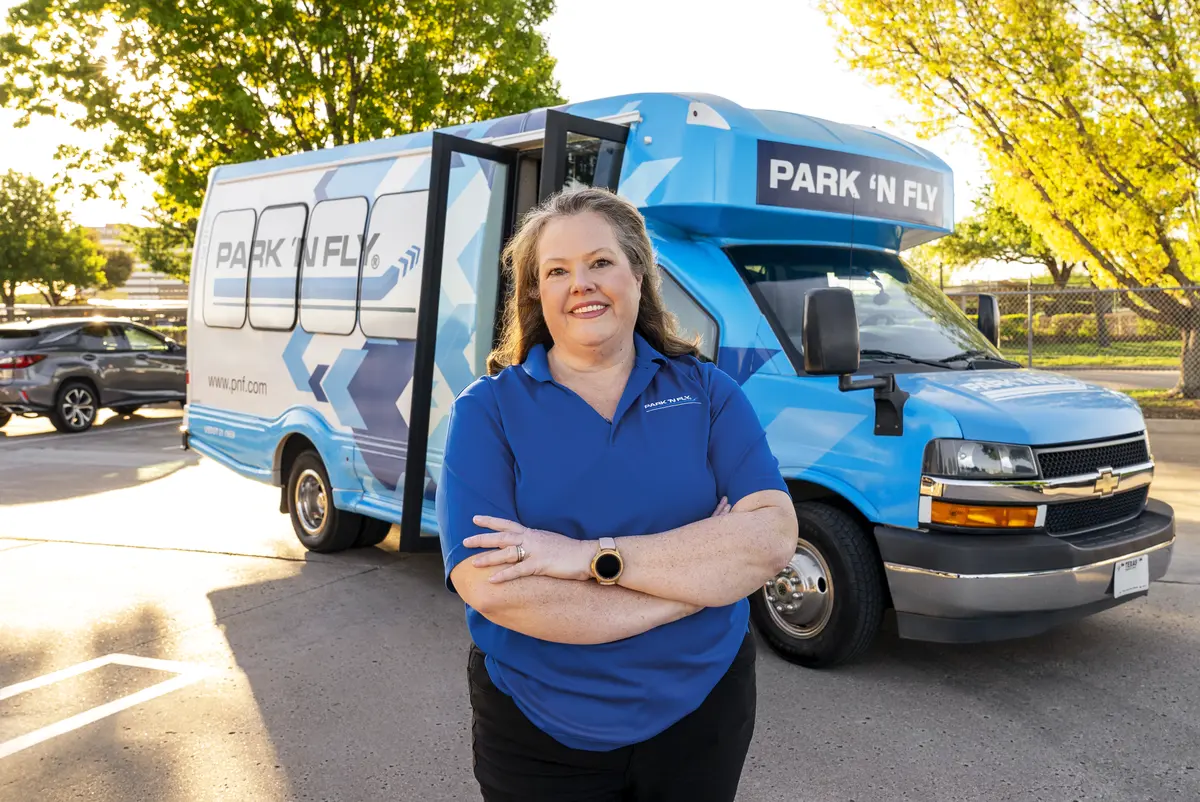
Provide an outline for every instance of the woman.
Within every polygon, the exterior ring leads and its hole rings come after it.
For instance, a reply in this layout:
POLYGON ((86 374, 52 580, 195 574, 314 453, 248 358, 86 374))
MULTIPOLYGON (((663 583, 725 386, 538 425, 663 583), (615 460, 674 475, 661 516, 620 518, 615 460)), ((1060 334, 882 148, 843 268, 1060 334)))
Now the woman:
POLYGON ((451 411, 437 504, 448 587, 464 599, 472 646, 469 668, 475 774, 486 800, 733 800, 756 718, 754 654, 746 597, 783 568, 793 555, 798 528, 794 509, 760 424, 739 386, 678 335, 660 296, 652 246, 637 208, 609 191, 590 188, 558 194, 530 212, 504 252, 511 279, 502 341, 489 360, 489 373, 458 396, 451 411))

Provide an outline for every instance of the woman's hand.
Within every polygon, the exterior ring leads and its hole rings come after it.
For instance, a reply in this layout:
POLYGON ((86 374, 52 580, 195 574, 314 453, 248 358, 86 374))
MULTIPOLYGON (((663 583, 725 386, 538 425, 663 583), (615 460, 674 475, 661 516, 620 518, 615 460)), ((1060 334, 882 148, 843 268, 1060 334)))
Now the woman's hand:
MULTIPOLYGON (((463 545, 468 548, 488 548, 494 551, 476 556, 472 561, 473 566, 481 568, 503 565, 510 566, 490 576, 489 582, 496 583, 508 581, 524 576, 543 576, 571 580, 585 581, 591 579, 591 561, 597 549, 596 540, 578 540, 551 532, 528 528, 517 522, 488 516, 475 516, 472 523, 496 531, 472 536, 465 539, 463 545)), ((710 517, 716 518, 727 514, 732 510, 724 496, 718 503, 710 517)))
POLYGON ((494 551, 476 556, 471 563, 477 567, 509 565, 489 578, 490 583, 499 583, 525 576, 544 576, 570 580, 590 580, 590 563, 596 549, 595 541, 578 540, 548 531, 527 528, 519 523, 489 516, 477 516, 472 520, 476 525, 497 531, 490 533, 483 533, 466 538, 462 544, 468 548, 490 548, 494 551), (524 560, 518 560, 523 552, 524 560))

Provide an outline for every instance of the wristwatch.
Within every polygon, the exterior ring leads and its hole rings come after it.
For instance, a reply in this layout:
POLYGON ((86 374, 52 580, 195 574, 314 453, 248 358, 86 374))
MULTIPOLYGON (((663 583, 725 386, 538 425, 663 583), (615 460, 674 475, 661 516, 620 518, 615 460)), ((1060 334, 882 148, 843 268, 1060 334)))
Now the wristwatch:
POLYGON ((615 585, 623 572, 623 560, 617 548, 615 539, 611 537, 603 537, 598 540, 599 547, 591 563, 591 574, 600 585, 615 585))

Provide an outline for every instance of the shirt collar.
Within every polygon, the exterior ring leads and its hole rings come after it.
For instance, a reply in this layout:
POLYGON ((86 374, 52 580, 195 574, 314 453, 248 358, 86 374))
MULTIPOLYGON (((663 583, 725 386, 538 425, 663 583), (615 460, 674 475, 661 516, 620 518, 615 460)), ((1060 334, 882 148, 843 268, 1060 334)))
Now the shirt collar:
MULTIPOLYGON (((539 343, 531 348, 522 366, 529 376, 540 382, 553 382, 549 366, 546 346, 539 343)), ((656 349, 639 333, 634 331, 635 363, 637 367, 653 368, 654 363, 665 364, 666 358, 656 349)))

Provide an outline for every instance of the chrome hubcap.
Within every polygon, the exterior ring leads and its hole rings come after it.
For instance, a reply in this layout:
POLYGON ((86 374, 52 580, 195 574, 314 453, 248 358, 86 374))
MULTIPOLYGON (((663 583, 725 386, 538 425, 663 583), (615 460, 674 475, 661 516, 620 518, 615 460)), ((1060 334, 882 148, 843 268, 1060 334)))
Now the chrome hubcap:
POLYGON ((825 628, 831 615, 834 591, 827 562, 813 545, 804 539, 799 539, 795 554, 786 569, 766 583, 763 591, 773 623, 794 637, 804 639, 815 637, 825 628))
POLYGON ((62 416, 72 428, 82 428, 92 421, 96 411, 95 403, 89 391, 81 388, 72 388, 64 396, 61 408, 62 416))
POLYGON ((327 495, 323 484, 319 475, 313 469, 305 469, 296 484, 295 497, 295 507, 299 521, 306 533, 310 535, 316 535, 321 529, 325 521, 327 508, 327 495))

